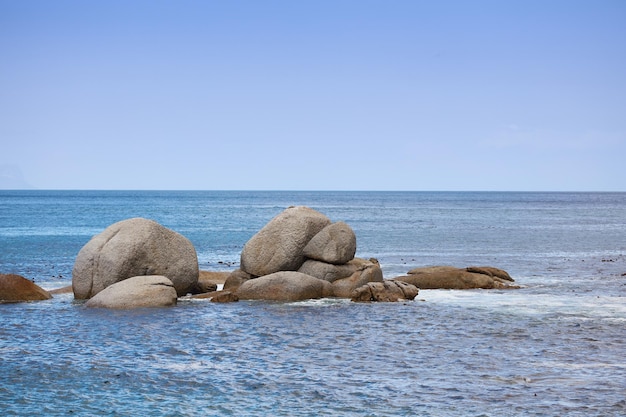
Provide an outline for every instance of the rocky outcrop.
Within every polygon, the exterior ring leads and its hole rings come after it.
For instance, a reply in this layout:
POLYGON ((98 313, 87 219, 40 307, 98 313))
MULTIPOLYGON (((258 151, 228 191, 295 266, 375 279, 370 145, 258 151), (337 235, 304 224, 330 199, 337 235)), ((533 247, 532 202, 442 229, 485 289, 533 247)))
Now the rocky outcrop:
POLYGON ((285 301, 297 301, 309 299, 315 299, 332 296, 332 285, 328 282, 299 272, 291 271, 280 271, 278 272, 242 282, 236 292, 237 297, 242 300, 262 300, 285 301))
POLYGON ((477 273, 485 275, 492 277, 498 278, 505 281, 514 282, 514 279, 505 271, 501 269, 493 267, 487 266, 482 266, 478 267, 474 266, 466 267, 467 272, 477 273))
POLYGON ((0 274, 0 303, 7 302, 22 302, 46 300, 52 298, 49 292, 43 289, 23 276, 14 274, 0 274))
POLYGON ((280 271, 296 271, 306 260, 303 250, 313 237, 331 222, 325 215, 307 207, 299 206, 288 208, 271 220, 245 244, 241 254, 240 269, 254 276, 264 276, 280 271))
POLYGON ((93 307, 117 309, 127 309, 147 307, 167 307, 176 305, 177 301, 177 293, 173 283, 167 278, 163 276, 153 275, 139 276, 129 278, 110 285, 86 302, 86 307, 93 307))
POLYGON ((383 273, 378 263, 371 260, 356 258, 349 263, 356 268, 350 276, 336 280, 332 284, 333 294, 335 297, 346 298, 350 298, 353 290, 371 282, 383 282, 383 273))
POLYGON ((101 233, 93 237, 79 252, 74 265, 72 282, 75 299, 89 299, 111 285, 134 276, 151 275, 162 275, 167 277, 173 284, 178 296, 186 295, 197 282, 199 273, 197 255, 192 243, 185 237, 151 220, 140 218, 134 218, 121 221, 108 227, 101 233))
POLYGON ((458 268, 451 266, 432 266, 412 269, 407 275, 394 278, 394 280, 408 283, 414 285, 420 289, 470 289, 519 288, 510 284, 513 280, 506 272, 497 268, 489 267, 480 267, 458 268))
MULTIPOLYGON (((226 281, 224 289, 234 290, 239 287, 241 291, 249 291, 254 288, 260 290, 262 281, 258 281, 259 277, 263 277, 277 272, 296 271, 303 275, 321 280, 333 285, 324 284, 326 296, 349 298, 352 291, 367 282, 379 282, 383 280, 382 272, 377 262, 354 258, 356 251, 356 236, 353 230, 344 222, 333 223, 324 215, 310 208, 302 207, 290 207, 274 218, 246 243, 241 254, 241 271, 232 274, 226 281)), ((287 299, 292 300, 301 296, 283 295, 275 295, 270 291, 264 291, 268 299, 287 299)), ((242 299, 254 297, 250 292, 243 294, 237 293, 242 299)), ((265 298, 261 294, 254 298, 265 298)))
POLYGON ((370 282, 354 290, 351 294, 351 300, 357 302, 368 302, 372 301, 385 302, 395 302, 399 301, 412 300, 417 296, 419 291, 418 288, 413 285, 400 281, 391 281, 387 280, 382 282, 370 282))
POLYGON ((314 236, 304 248, 303 253, 307 258, 331 264, 345 264, 354 258, 356 250, 356 235, 349 225, 344 222, 336 222, 327 226, 314 236))

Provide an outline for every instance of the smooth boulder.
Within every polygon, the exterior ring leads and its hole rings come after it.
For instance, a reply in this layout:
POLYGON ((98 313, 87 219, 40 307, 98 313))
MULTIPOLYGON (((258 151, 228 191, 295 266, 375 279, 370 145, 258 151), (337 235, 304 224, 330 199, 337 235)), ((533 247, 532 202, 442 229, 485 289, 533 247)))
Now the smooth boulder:
POLYGON ((154 221, 142 218, 133 218, 118 222, 108 227, 101 233, 93 237, 78 253, 73 270, 72 283, 75 299, 89 299, 114 283, 136 276, 149 275, 160 275, 167 276, 173 284, 178 296, 182 296, 191 290, 198 281, 199 272, 197 255, 193 244, 185 237, 176 232, 165 227, 154 221))
POLYGON ((163 276, 153 275, 132 277, 113 284, 101 291, 84 304, 88 307, 99 308, 126 309, 152 307, 167 307, 176 305, 177 301, 177 293, 172 281, 163 276))
POLYGON ((5 302, 21 302, 46 300, 52 298, 50 293, 23 276, 15 274, 0 274, 0 303, 5 302))
POLYGON ((236 291, 237 297, 241 300, 261 300, 284 301, 297 301, 309 299, 317 299, 332 296, 332 285, 328 282, 299 272, 291 271, 282 271, 249 280, 242 283, 236 291))
POLYGON ((412 300, 417 296, 419 292, 418 288, 413 285, 398 281, 392 281, 388 280, 381 282, 371 282, 360 287, 354 290, 351 295, 351 301, 358 302, 370 302, 374 301, 379 302, 395 302, 408 300, 412 300))
POLYGON ((313 237, 303 249, 303 253, 307 258, 316 260, 331 264, 345 264, 354 258, 357 246, 355 233, 349 225, 344 222, 336 222, 325 227, 313 237))
POLYGON ((512 278, 508 280, 500 278, 491 273, 471 272, 477 269, 458 268, 451 266, 434 266, 411 269, 407 275, 394 278, 394 280, 409 283, 421 289, 484 289, 507 288, 517 288, 508 284, 512 278))
POLYGON ((313 237, 325 227, 331 223, 330 219, 321 213, 308 207, 302 206, 288 208, 272 219, 245 244, 241 254, 240 269, 254 276, 265 276, 280 271, 296 271, 304 262, 306 258, 302 251, 313 237))

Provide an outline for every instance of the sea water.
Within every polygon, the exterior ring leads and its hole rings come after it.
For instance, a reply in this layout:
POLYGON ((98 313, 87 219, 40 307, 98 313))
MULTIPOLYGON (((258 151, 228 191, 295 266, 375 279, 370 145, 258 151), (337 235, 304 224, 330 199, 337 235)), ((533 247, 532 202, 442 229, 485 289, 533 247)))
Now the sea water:
POLYGON ((357 234, 357 257, 378 259, 386 278, 398 277, 414 267, 430 265, 491 265, 507 270, 522 288, 515 290, 424 290, 411 302, 359 304, 345 300, 327 299, 290 303, 252 301, 224 304, 182 299, 175 308, 122 311, 87 309, 69 293, 36 303, 0 304, 0 411, 1 415, 169 416, 320 416, 621 416, 626 414, 626 193, 291 192, 137 191, 0 191, 0 272, 22 274, 48 290, 70 284, 75 255, 90 238, 114 222, 133 217, 148 217, 188 237, 196 248, 201 270, 236 270, 243 244, 268 221, 290 205, 308 205, 334 220, 347 222, 357 234))

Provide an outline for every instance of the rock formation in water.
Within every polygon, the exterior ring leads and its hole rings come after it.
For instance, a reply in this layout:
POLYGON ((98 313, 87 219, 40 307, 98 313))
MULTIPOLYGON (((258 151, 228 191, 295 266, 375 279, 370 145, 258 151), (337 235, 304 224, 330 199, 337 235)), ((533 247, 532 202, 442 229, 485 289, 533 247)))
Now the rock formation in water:
POLYGON ((43 289, 28 279, 20 275, 12 274, 0 274, 0 303, 5 302, 21 302, 46 300, 52 298, 49 292, 43 289))
POLYGON ((131 277, 113 284, 99 292, 85 303, 85 307, 101 308, 124 309, 151 307, 167 307, 176 305, 177 301, 177 293, 171 280, 163 276, 153 275, 141 276, 131 277))
POLYGON ((274 218, 246 243, 242 251, 240 269, 234 272, 225 282, 224 289, 236 292, 240 299, 251 299, 290 300, 331 296, 349 298, 353 290, 369 282, 383 282, 382 272, 378 263, 354 257, 356 252, 356 236, 353 230, 344 222, 333 223, 324 215, 310 208, 301 206, 288 208, 274 218), (279 272, 295 272, 299 273, 273 275, 279 272))
POLYGON ((240 269, 254 276, 262 276, 281 271, 296 271, 306 259, 303 250, 313 237, 331 222, 325 215, 307 207, 301 206, 297 207, 290 207, 275 217, 258 232, 245 244, 241 254, 240 269))
POLYGON ((370 282, 354 290, 351 294, 351 300, 357 302, 369 302, 373 301, 382 302, 394 302, 412 300, 417 296, 419 292, 418 288, 413 285, 400 281, 394 281, 388 280, 383 282, 370 282))
POLYGON ((316 299, 333 296, 331 284, 326 281, 295 271, 280 271, 257 278, 248 280, 239 287, 236 292, 237 297, 242 300, 263 300, 286 301, 297 301, 309 299, 316 299))
POLYGON ((401 281, 414 285, 420 289, 478 289, 517 288, 519 287, 509 284, 514 281, 507 272, 497 268, 491 267, 475 267, 459 268, 451 266, 432 266, 416 268, 411 270, 406 275, 394 278, 395 281, 401 281))
POLYGON ((198 282, 199 271, 197 255, 194 246, 187 238, 151 220, 140 218, 133 218, 118 222, 108 227, 101 233, 93 237, 78 253, 73 270, 72 282, 75 299, 89 299, 112 284, 135 276, 152 275, 161 275, 167 277, 173 284, 178 296, 186 295, 198 282))

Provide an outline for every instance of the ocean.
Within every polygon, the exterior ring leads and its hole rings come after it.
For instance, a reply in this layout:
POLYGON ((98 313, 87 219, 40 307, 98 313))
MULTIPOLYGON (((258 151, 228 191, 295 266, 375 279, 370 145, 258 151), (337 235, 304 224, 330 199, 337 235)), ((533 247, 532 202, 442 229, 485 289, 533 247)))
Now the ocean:
POLYGON ((347 300, 327 299, 288 303, 251 301, 226 304, 181 299, 175 308, 122 311, 87 309, 69 293, 36 303, 0 304, 0 413, 4 416, 141 416, 626 416, 626 193, 186 191, 0 191, 0 273, 18 273, 48 290, 71 284, 71 271, 77 253, 91 237, 117 221, 133 217, 149 218, 190 238, 196 249, 201 270, 228 271, 238 268, 240 251, 247 240, 272 218, 291 205, 307 205, 327 215, 332 221, 346 221, 357 234, 357 257, 378 259, 386 278, 398 277, 414 267, 432 265, 488 265, 506 269, 522 288, 514 290, 423 290, 410 302, 358 304, 347 300))

